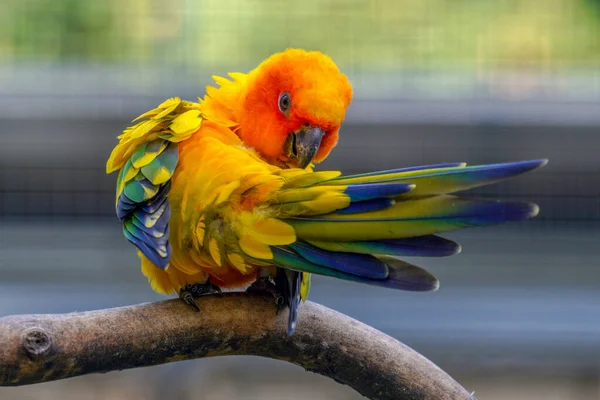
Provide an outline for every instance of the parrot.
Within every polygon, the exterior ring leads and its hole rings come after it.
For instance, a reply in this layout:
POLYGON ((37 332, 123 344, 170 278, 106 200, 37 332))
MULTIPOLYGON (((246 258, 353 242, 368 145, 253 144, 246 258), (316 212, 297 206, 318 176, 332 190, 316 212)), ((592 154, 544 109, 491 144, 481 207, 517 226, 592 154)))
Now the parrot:
POLYGON ((402 260, 406 257, 441 257, 460 253, 460 244, 438 235, 443 232, 533 218, 539 211, 537 204, 465 197, 455 193, 501 181, 545 166, 546 159, 469 166, 462 162, 408 167, 349 175, 333 170, 314 170, 337 145, 341 126, 353 96, 352 84, 329 56, 319 51, 288 49, 272 55, 247 73, 230 73, 226 77, 212 76, 217 85, 207 87, 204 96, 193 102, 173 97, 133 120, 120 136, 106 164, 106 173, 117 172, 115 209, 126 239, 137 248, 142 270, 155 292, 179 297, 200 312, 195 298, 225 291, 265 291, 274 296, 277 310, 288 308, 287 335, 294 334, 300 305, 308 298, 312 274, 387 288, 414 291, 435 291, 440 282, 425 269, 402 260))

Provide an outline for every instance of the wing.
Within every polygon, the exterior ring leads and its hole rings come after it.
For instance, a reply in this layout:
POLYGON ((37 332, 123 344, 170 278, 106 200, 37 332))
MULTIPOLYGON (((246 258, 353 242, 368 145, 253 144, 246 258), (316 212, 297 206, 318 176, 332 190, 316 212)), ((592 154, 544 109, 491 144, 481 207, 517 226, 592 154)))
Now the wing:
MULTIPOLYGON (((435 257, 452 255, 460 251, 460 245, 434 234, 467 227, 482 226, 525 219, 535 216, 539 210, 535 204, 464 198, 451 193, 497 182, 543 166, 546 160, 468 167, 463 164, 440 165, 388 171, 342 177, 338 171, 313 172, 299 169, 268 169, 245 149, 228 147, 226 152, 221 152, 218 147, 207 144, 197 148, 204 149, 212 147, 211 156, 218 159, 219 180, 214 178, 209 185, 194 185, 194 199, 208 198, 212 202, 200 213, 195 245, 220 266, 227 258, 237 270, 245 271, 252 267, 274 264, 291 272, 278 275, 291 310, 288 331, 292 332, 295 325, 296 309, 301 299, 305 299, 310 285, 310 273, 390 288, 417 291, 436 290, 439 284, 436 278, 423 269, 395 258, 399 256, 416 256, 435 257)), ((185 177, 186 182, 197 182, 199 178, 185 177)), ((193 159, 202 160, 202 154, 196 154, 193 159)), ((208 175, 200 180, 208 181, 208 175)))
POLYGON ((171 249, 169 241, 169 222, 171 211, 168 196, 171 186, 171 178, 178 163, 179 154, 178 143, 187 139, 201 127, 202 119, 198 103, 182 101, 178 98, 173 98, 164 102, 156 108, 135 119, 141 121, 128 128, 118 137, 119 142, 113 151, 106 165, 107 174, 119 170, 116 195, 116 213, 122 222, 124 235, 132 243, 155 265, 164 269, 170 263, 171 249))
POLYGON ((451 193, 489 184, 539 168, 546 164, 546 159, 520 162, 468 167, 462 164, 428 166, 341 177, 328 172, 321 172, 291 177, 278 193, 271 207, 279 208, 280 220, 293 227, 297 241, 287 246, 271 246, 274 263, 282 267, 380 286, 406 290, 436 290, 438 281, 424 270, 395 258, 397 256, 413 256, 436 257, 455 254, 461 250, 459 245, 434 234, 469 227, 482 226, 526 219, 537 215, 539 209, 535 204, 460 197, 451 193))

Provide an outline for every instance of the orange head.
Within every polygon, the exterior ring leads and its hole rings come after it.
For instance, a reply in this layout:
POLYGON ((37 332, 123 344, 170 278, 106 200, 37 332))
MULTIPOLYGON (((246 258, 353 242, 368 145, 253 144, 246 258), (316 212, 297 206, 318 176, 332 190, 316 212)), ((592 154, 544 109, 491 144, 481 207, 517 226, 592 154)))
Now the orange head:
POLYGON ((332 60, 322 52, 289 49, 283 52, 275 54, 262 63, 248 75, 248 81, 239 120, 239 135, 245 143, 254 148, 268 161, 275 164, 304 168, 312 162, 319 162, 326 158, 337 142, 339 129, 352 98, 352 88, 346 76, 342 74, 332 60))

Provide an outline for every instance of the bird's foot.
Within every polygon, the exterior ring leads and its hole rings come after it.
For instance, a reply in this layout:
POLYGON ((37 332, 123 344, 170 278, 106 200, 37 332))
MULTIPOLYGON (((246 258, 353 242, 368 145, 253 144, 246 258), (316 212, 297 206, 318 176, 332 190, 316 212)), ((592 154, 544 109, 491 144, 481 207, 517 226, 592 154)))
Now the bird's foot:
POLYGON ((278 290, 275 283, 272 278, 268 277, 260 277, 247 288, 245 292, 256 293, 269 293, 274 297, 277 308, 277 314, 283 308, 284 304, 284 297, 282 293, 278 290))
POLYGON ((215 294, 221 293, 221 289, 207 281, 206 283, 202 284, 197 283, 195 284, 188 284, 180 290, 179 296, 184 302, 192 307, 197 311, 201 311, 199 307, 195 301, 195 298, 206 295, 215 294))

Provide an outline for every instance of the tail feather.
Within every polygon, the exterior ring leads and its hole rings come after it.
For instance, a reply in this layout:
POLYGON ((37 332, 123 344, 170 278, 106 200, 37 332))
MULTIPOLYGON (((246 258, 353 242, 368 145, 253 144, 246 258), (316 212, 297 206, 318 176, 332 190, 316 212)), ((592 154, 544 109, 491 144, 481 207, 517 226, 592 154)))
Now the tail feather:
POLYGON ((290 307, 288 334, 294 332, 298 307, 302 297, 304 277, 309 277, 312 273, 355 282, 401 290, 420 291, 436 290, 439 286, 438 280, 426 270, 398 259, 393 256, 441 257, 457 254, 462 248, 456 243, 433 234, 469 227, 483 226, 526 219, 537 215, 538 207, 534 204, 459 197, 450 194, 512 177, 543 166, 546 159, 519 162, 468 167, 461 163, 414 167, 346 176, 339 176, 334 172, 303 175, 298 171, 285 172, 286 183, 274 204, 281 219, 294 228, 297 241, 289 245, 271 247, 273 257, 272 262, 285 272, 278 274, 279 286, 284 285, 286 304, 290 307))
POLYGON ((340 241, 367 241, 405 238, 429 235, 468 227, 483 226, 526 219, 537 215, 539 208, 534 204, 471 199, 449 196, 438 196, 422 199, 417 199, 398 202, 385 210, 353 214, 329 214, 324 216, 300 217, 286 220, 294 229, 298 238, 302 240, 335 242, 340 241))
POLYGON ((536 204, 465 198, 447 194, 509 178, 545 165, 546 159, 518 162, 468 167, 461 163, 424 166, 354 175, 343 177, 329 172, 310 179, 292 174, 278 200, 283 220, 294 228, 297 240, 294 244, 273 248, 274 262, 281 267, 359 282, 409 290, 432 290, 438 282, 426 272, 389 256, 405 256, 439 257, 457 254, 461 248, 457 243, 433 235, 463 228, 490 225, 526 219, 537 215, 538 208, 536 204))
POLYGON ((394 174, 418 171, 424 172, 422 171, 445 169, 449 168, 462 167, 466 166, 466 163, 446 163, 440 164, 418 166, 401 168, 381 171, 342 176, 334 178, 330 182, 349 179, 372 177, 382 175, 394 174))
POLYGON ((323 185, 342 185, 407 183, 416 185, 414 189, 407 193, 402 197, 411 197, 453 193, 476 187, 490 184, 522 174, 543 167, 548 161, 544 159, 476 166, 466 166, 462 163, 455 166, 424 169, 415 169, 384 171, 373 173, 344 177, 339 177, 319 184, 323 185))
POLYGON ((275 281, 276 286, 284 298, 284 304, 288 306, 289 310, 288 319, 288 328, 287 333, 289 337, 295 332, 296 327, 298 312, 302 296, 301 295, 303 279, 303 274, 300 272, 288 269, 278 269, 275 281))
POLYGON ((360 254, 348 252, 329 251, 316 247, 304 242, 297 242, 288 246, 301 256, 312 263, 355 275, 376 279, 384 279, 388 274, 388 269, 385 263, 373 256, 365 254, 360 254))
POLYGON ((342 242, 320 241, 309 241, 310 244, 321 249, 336 252, 347 252, 363 254, 383 254, 397 256, 422 257, 441 257, 454 255, 459 253, 461 249, 460 245, 450 240, 434 235, 425 235, 427 236, 414 237, 399 239, 395 239, 368 241, 342 242))
POLYGON ((415 188, 415 185, 409 183, 399 182, 394 182, 392 183, 385 183, 379 184, 375 183, 369 184, 359 184, 349 185, 346 189, 344 193, 349 196, 352 202, 359 202, 381 198, 398 196, 411 191, 415 188))
POLYGON ((327 276, 349 281, 389 288, 412 291, 428 291, 437 290, 439 286, 439 282, 433 275, 421 268, 398 259, 387 256, 377 256, 387 266, 388 272, 387 277, 378 279, 359 276, 325 267, 314 264, 289 248, 281 247, 277 247, 273 249, 273 262, 280 267, 284 268, 327 276))
POLYGON ((388 208, 394 204, 394 200, 386 198, 378 198, 380 199, 375 199, 363 201, 353 202, 351 204, 344 208, 334 211, 339 214, 348 214, 363 213, 367 212, 383 210, 388 208))

